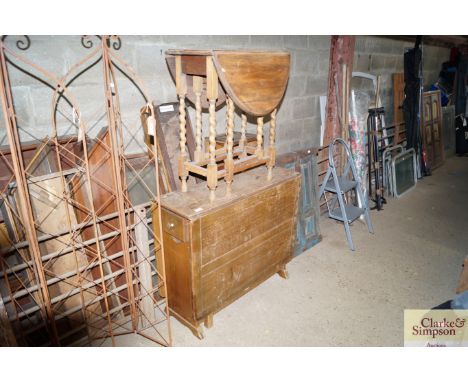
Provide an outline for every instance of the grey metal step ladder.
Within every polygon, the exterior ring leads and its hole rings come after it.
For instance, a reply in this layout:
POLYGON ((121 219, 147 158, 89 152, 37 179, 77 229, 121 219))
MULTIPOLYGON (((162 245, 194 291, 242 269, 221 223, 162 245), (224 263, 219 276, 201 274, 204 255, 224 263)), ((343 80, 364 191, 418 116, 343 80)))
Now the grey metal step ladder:
POLYGON ((329 216, 329 217, 344 223, 345 231, 350 249, 354 251, 355 249, 349 225, 363 214, 369 232, 374 233, 373 228, 369 213, 368 198, 364 196, 362 186, 356 170, 353 158, 349 147, 343 139, 339 138, 335 138, 329 145, 329 166, 320 189, 319 200, 323 195, 326 198, 325 191, 332 193, 333 196, 330 202, 326 199, 329 216), (338 177, 334 161, 334 146, 341 143, 345 148, 347 162, 344 168, 341 176, 338 177), (358 201, 360 201, 361 206, 346 202, 346 193, 355 190, 358 201))

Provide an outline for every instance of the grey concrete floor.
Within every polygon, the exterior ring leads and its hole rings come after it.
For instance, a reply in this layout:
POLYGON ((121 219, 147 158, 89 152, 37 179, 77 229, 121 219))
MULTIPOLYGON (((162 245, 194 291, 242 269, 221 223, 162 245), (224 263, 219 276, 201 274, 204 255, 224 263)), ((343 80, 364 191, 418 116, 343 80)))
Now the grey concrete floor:
MULTIPOLYGON (((307 252, 294 259, 288 266, 290 278, 285 280, 276 275, 214 316, 214 327, 205 331, 205 340, 200 340, 176 320, 172 319, 174 346, 403 346, 403 309, 431 308, 453 297, 464 258, 468 253, 468 202, 468 158, 451 157, 429 177, 422 179, 413 191, 399 199, 390 199, 382 212, 371 211, 375 235, 369 234, 361 221, 356 221, 351 228, 357 251, 351 253, 348 249, 342 224, 337 223, 323 216, 321 220, 323 241, 307 252)), ((117 337, 117 346, 151 346, 151 343, 138 336, 117 337)))

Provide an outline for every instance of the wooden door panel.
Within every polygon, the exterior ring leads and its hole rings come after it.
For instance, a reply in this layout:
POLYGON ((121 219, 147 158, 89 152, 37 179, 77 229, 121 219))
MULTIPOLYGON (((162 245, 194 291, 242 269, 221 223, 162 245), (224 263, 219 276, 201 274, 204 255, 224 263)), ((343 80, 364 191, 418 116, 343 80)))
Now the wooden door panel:
POLYGON ((404 89, 405 84, 404 83, 404 73, 393 73, 393 89, 394 93, 393 97, 394 103, 394 123, 396 124, 403 123, 404 121, 403 109, 402 106, 405 98, 404 89))
POLYGON ((426 148, 426 155, 430 168, 435 168, 441 165, 445 159, 443 139, 442 136, 442 115, 440 91, 432 91, 423 93, 423 141, 426 148))
POLYGON ((310 148, 307 149, 281 155, 277 159, 277 165, 284 168, 290 169, 294 169, 301 174, 302 179, 299 200, 299 207, 296 232, 296 242, 294 252, 295 256, 299 255, 316 244, 321 240, 319 225, 319 214, 320 216, 317 183, 318 179, 317 172, 317 149, 310 148))

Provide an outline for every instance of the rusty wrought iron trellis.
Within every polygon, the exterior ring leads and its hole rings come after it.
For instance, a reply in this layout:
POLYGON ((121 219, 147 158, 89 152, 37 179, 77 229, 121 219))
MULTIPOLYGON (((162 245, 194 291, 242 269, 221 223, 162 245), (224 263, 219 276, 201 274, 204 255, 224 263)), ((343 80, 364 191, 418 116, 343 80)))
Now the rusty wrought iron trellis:
MULTIPOLYGON (((172 343, 165 279, 161 224, 159 172, 157 145, 153 145, 153 155, 139 158, 138 166, 125 152, 125 136, 135 138, 122 119, 117 73, 121 73, 141 96, 150 114, 154 113, 143 83, 117 53, 122 44, 119 36, 82 36, 83 59, 72 66, 64 76, 59 77, 34 63, 24 53, 31 45, 30 37, 24 36, 15 39, 15 47, 7 46, 6 41, 14 37, 3 36, 0 41, 0 93, 9 149, 8 155, 0 149, 0 159, 11 175, 0 191, 0 202, 3 219, 9 223, 4 233, 9 244, 0 248, 0 333, 8 333, 9 345, 15 342, 21 345, 98 345, 109 339, 115 346, 115 336, 136 333, 166 347, 172 343), (26 161, 23 151, 26 145, 21 139, 9 71, 14 66, 52 91, 50 135, 37 139, 34 155, 26 161), (101 63, 104 88, 103 102, 107 126, 101 134, 90 136, 92 121, 85 121, 71 86, 82 74, 101 63), (54 171, 38 176, 32 170, 45 154, 54 164, 54 171), (130 191, 136 184, 148 195, 144 202, 133 202, 130 191), (74 133, 65 137, 59 136, 59 127, 66 123, 74 133), (49 207, 40 209, 44 201, 49 207), (60 226, 54 219, 63 219, 60 226)), ((139 118, 139 108, 135 113, 139 118)))

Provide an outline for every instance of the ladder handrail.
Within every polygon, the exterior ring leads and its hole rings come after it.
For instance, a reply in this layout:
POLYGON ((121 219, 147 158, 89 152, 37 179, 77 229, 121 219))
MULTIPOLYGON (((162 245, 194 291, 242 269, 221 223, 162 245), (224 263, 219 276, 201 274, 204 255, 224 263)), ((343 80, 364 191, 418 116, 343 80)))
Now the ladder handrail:
POLYGON ((333 147, 336 143, 340 143, 341 144, 345 147, 347 155, 348 162, 347 166, 350 166, 354 180, 358 180, 357 176, 357 172, 352 155, 352 153, 347 143, 341 138, 335 138, 329 145, 329 165, 334 168, 335 168, 335 166, 333 156, 333 151, 334 153, 333 147))
POLYGON ((333 147, 336 143, 340 143, 345 146, 347 153, 348 158, 352 155, 349 147, 345 141, 341 138, 335 138, 329 145, 329 152, 328 154, 329 158, 329 162, 330 166, 335 167, 334 163, 333 154, 333 147))

